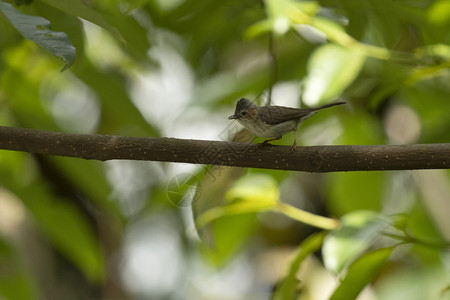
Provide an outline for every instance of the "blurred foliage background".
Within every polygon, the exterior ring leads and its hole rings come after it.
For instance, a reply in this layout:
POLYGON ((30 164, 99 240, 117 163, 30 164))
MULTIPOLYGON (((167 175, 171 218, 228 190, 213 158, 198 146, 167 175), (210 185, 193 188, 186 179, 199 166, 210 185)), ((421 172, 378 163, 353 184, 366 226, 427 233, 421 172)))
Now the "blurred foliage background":
MULTIPOLYGON (((100 162, 0 150, 0 299, 330 299, 404 299, 450 299, 450 171, 444 170, 315 174, 266 170, 250 170, 152 162, 118 161, 100 162), (341 229, 326 232, 295 220, 273 208, 279 201, 318 215, 335 218, 342 222, 341 229), (194 215, 202 226, 197 233, 194 215)), ((450 139, 450 0, 320 0, 316 1, 272 0, 169 0, 17 0, 0 2, 0 125, 68 132, 226 140, 239 129, 227 119, 239 98, 245 96, 264 105, 270 97, 272 104, 301 107, 345 99, 349 105, 324 111, 300 125, 299 145, 447 143, 450 139), (25 19, 34 25, 25 29, 25 19)), ((278 144, 292 144, 293 133, 284 137, 278 144)))

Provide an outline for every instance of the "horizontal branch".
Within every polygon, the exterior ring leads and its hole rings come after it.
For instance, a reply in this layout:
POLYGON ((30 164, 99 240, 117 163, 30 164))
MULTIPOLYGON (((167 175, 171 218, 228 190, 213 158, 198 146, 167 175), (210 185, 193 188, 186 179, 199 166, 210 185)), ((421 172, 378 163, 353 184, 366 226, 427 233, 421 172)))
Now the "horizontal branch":
POLYGON ((140 160, 174 162, 228 166, 273 169, 314 172, 354 171, 431 169, 446 169, 450 167, 450 144, 385 145, 352 145, 330 146, 313 146, 297 147, 296 151, 290 152, 290 146, 261 146, 253 144, 169 138, 131 137, 104 135, 75 134, 26 129, 0 126, 0 149, 20 151, 39 154, 62 156, 105 161, 115 159, 140 160))

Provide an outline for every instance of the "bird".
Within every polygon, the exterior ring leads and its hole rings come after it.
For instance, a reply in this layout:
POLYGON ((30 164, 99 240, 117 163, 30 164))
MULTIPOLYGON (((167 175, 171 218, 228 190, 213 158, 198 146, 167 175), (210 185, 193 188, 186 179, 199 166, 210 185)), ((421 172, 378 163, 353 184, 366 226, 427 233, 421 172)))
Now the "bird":
POLYGON ((278 140, 282 138, 282 136, 292 131, 294 132, 294 142, 291 148, 291 152, 295 150, 297 145, 297 129, 300 124, 320 110, 338 105, 346 104, 346 102, 336 102, 327 104, 313 108, 296 108, 280 106, 258 106, 248 99, 246 98, 242 98, 237 102, 234 114, 228 117, 229 120, 236 120, 243 126, 250 131, 253 135, 264 138, 271 138, 262 142, 261 145, 266 145, 268 142, 278 140))

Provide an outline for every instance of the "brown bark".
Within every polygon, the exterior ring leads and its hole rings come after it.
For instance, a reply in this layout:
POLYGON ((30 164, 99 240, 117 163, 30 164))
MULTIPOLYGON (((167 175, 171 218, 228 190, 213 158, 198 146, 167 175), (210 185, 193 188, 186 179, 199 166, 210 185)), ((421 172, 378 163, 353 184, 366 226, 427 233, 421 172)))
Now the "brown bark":
POLYGON ((216 165, 314 172, 393 170, 432 169, 448 169, 450 165, 450 144, 383 145, 350 145, 328 146, 313 146, 297 147, 296 151, 290 152, 290 146, 274 146, 270 145, 262 147, 255 144, 237 143, 218 141, 192 140, 171 138, 129 137, 104 135, 74 134, 0 126, 0 149, 22 151, 30 153, 92 159, 104 161, 118 159, 158 161, 216 165))

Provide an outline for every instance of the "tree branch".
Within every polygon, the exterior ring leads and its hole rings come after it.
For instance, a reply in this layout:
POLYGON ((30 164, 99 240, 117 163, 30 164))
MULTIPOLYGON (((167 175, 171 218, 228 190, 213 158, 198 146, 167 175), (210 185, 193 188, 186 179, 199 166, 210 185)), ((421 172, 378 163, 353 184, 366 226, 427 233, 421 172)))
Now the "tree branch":
POLYGON ((311 146, 299 147, 292 153, 289 146, 260 146, 256 144, 235 143, 218 141, 193 140, 170 138, 130 137, 103 135, 75 134, 26 129, 0 126, 0 149, 20 151, 38 154, 53 155, 105 161, 115 159, 142 160, 243 167, 315 172, 390 170, 435 169, 445 169, 450 168, 450 144, 386 145, 352 145, 330 146, 311 146))

